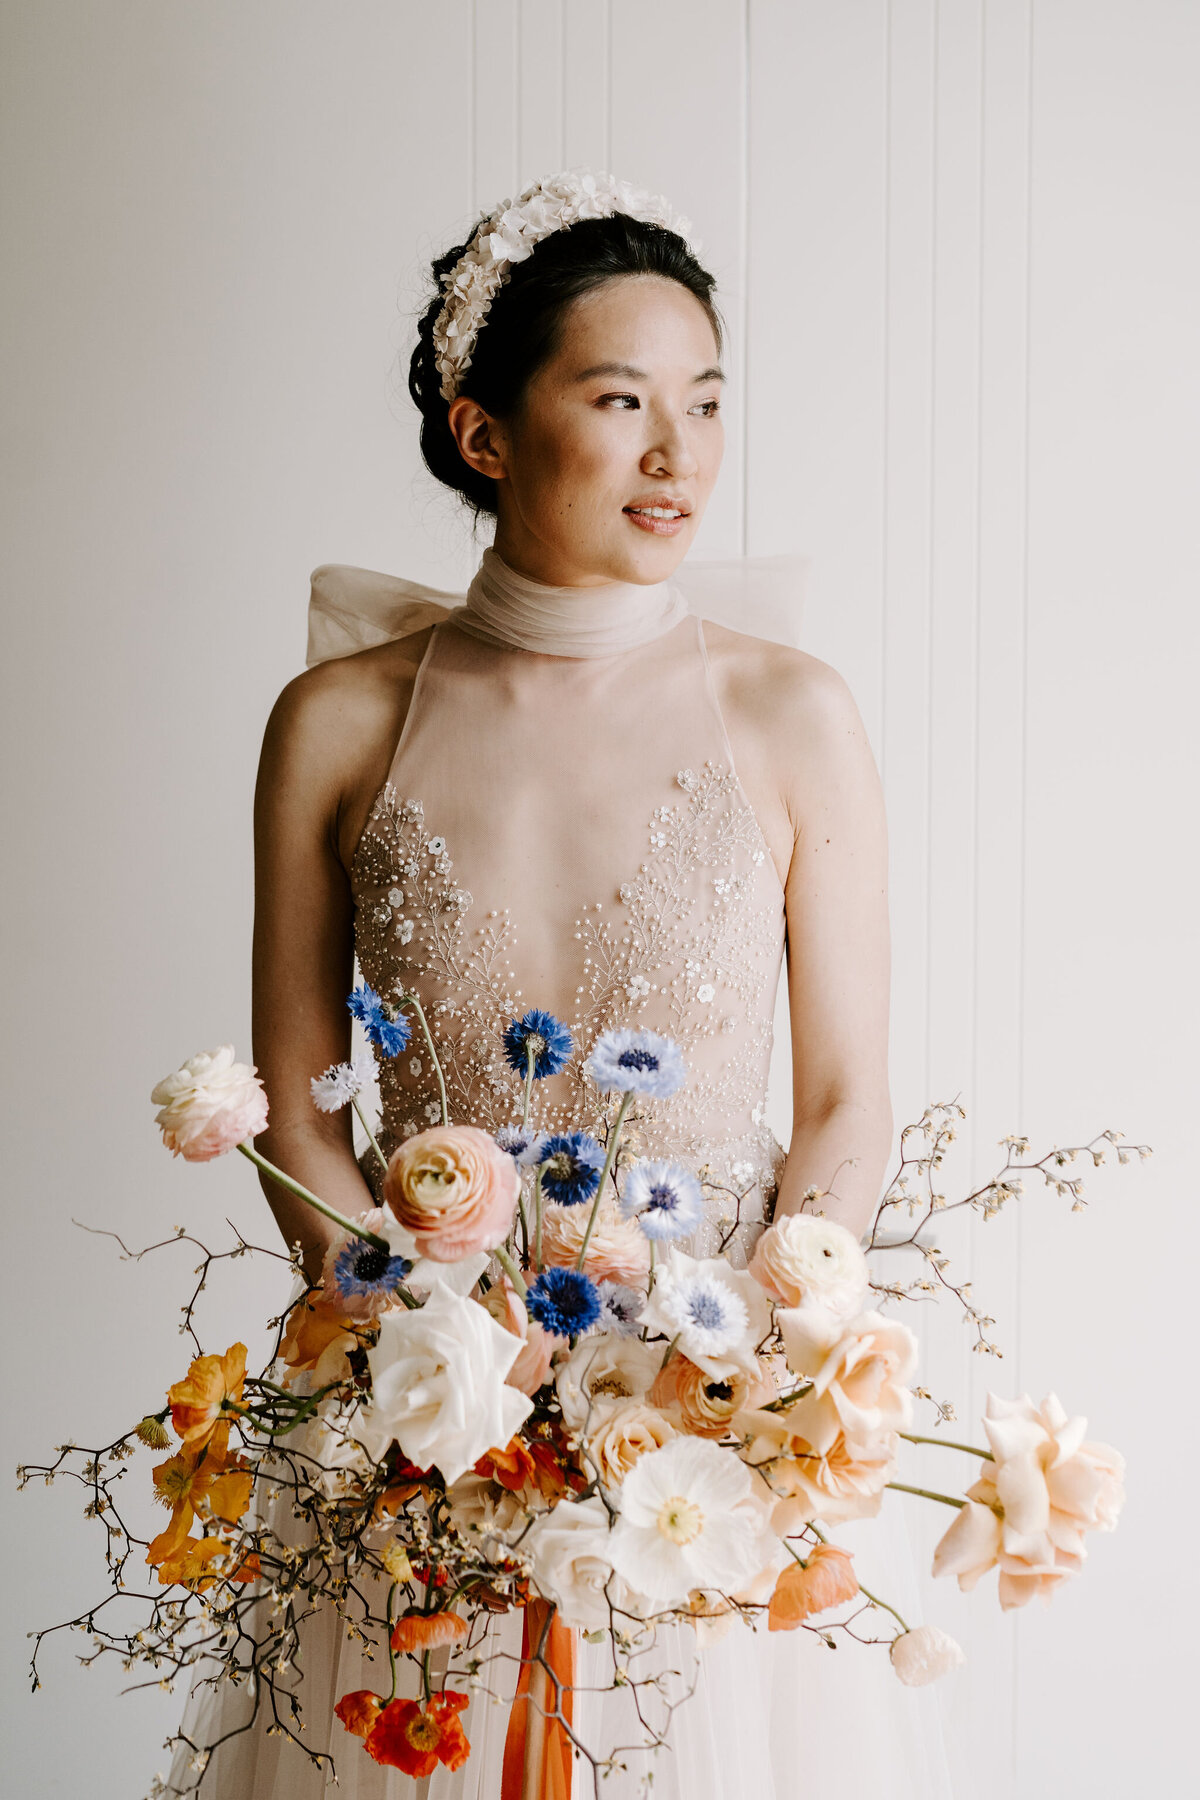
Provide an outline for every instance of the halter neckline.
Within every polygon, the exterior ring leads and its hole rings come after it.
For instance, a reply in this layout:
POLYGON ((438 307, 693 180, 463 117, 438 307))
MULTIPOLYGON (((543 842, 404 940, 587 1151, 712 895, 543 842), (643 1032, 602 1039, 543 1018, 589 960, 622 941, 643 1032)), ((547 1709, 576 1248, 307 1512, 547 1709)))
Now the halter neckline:
POLYGON ((671 582, 647 585, 614 582, 588 588, 551 586, 515 572, 493 548, 487 548, 468 590, 464 605, 451 612, 450 619, 459 629, 486 642, 548 655, 582 658, 610 656, 641 646, 672 630, 690 612, 684 594, 671 582))

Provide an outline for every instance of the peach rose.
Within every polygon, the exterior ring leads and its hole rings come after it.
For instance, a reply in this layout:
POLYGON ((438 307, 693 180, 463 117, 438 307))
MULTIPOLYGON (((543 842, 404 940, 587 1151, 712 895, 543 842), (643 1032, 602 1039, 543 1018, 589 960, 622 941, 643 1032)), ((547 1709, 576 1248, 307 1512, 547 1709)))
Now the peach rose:
POLYGON ((870 1311, 840 1325, 828 1323, 828 1315, 804 1308, 778 1311, 777 1319, 790 1369, 811 1379, 811 1389, 789 1415, 814 1449, 822 1454, 843 1433, 849 1441, 876 1442, 881 1435, 910 1427, 914 1400, 910 1386, 916 1371, 918 1343, 908 1327, 870 1311))
POLYGON ((659 1449, 676 1435, 674 1427, 662 1412, 636 1397, 601 1401, 594 1405, 586 1447, 587 1455, 598 1478, 608 1488, 620 1487, 633 1464, 646 1452, 659 1449))
POLYGON ((520 1181, 515 1162, 483 1131, 469 1125, 433 1128, 406 1139, 390 1158, 382 1194, 399 1223, 412 1234, 422 1254, 437 1262, 452 1263, 501 1243, 511 1229, 520 1181))
POLYGON ((896 1674, 903 1683, 912 1686, 926 1685, 965 1662, 965 1655, 956 1641, 938 1628, 927 1625, 902 1633, 892 1640, 890 1658, 896 1674))
POLYGON ((504 1276, 489 1289, 482 1303, 503 1328, 520 1339, 523 1347, 505 1379, 507 1384, 532 1397, 549 1379, 555 1351, 566 1347, 567 1340, 546 1332, 538 1322, 530 1319, 523 1300, 516 1293, 508 1277, 504 1276))
POLYGON ((211 1053, 199 1053, 154 1087, 150 1099, 160 1109, 156 1116, 166 1148, 190 1161, 209 1161, 264 1131, 269 1110, 266 1095, 255 1068, 235 1061, 234 1047, 227 1043, 211 1053))
POLYGON ((805 1434, 796 1416, 802 1402, 782 1411, 751 1410, 738 1414, 734 1425, 747 1441, 741 1454, 750 1465, 760 1470, 772 1491, 786 1503, 777 1516, 776 1529, 785 1534, 816 1518, 831 1524, 854 1518, 875 1516, 881 1507, 882 1491, 894 1472, 897 1442, 896 1434, 887 1432, 851 1444, 842 1432, 819 1450, 805 1434))
POLYGON ((789 1562, 779 1575, 769 1606, 768 1625, 770 1631, 797 1629, 809 1616, 828 1611, 853 1598, 859 1591, 851 1553, 834 1544, 820 1543, 810 1551, 804 1564, 789 1562))
POLYGON ((745 1369, 738 1369, 728 1376, 714 1379, 684 1355, 675 1353, 658 1373, 649 1395, 653 1404, 673 1415, 684 1433, 715 1439, 721 1439, 730 1431, 734 1415, 775 1396, 768 1382, 759 1383, 745 1369))
POLYGON ((1009 1402, 989 1393, 984 1421, 994 1458, 981 1464, 979 1479, 967 1491, 968 1499, 934 1551, 933 1573, 957 1576, 960 1588, 969 1592, 992 1566, 999 1566, 998 1597, 1004 1611, 1023 1606, 1037 1594, 1046 1605, 1061 1582, 1079 1570, 1086 1556, 1085 1531, 1113 1529, 1123 1498, 1123 1457, 1106 1445, 1084 1441, 1085 1419, 1068 1417, 1053 1394, 1036 1409, 1028 1396, 1009 1402))
MULTIPOLYGON (((584 1264, 586 1273, 595 1280, 607 1279, 627 1285, 644 1286, 649 1270, 649 1242, 634 1220, 625 1218, 613 1201, 606 1199, 601 1205, 584 1264)), ((572 1206, 548 1205, 545 1210, 543 1222, 543 1260, 548 1266, 575 1267, 592 1210, 591 1202, 572 1206)))
POLYGON ((820 1306, 835 1318, 848 1319, 863 1310, 870 1287, 866 1257, 853 1233, 837 1222, 813 1215, 800 1213, 780 1217, 760 1235, 748 1267, 767 1293, 787 1307, 820 1306))

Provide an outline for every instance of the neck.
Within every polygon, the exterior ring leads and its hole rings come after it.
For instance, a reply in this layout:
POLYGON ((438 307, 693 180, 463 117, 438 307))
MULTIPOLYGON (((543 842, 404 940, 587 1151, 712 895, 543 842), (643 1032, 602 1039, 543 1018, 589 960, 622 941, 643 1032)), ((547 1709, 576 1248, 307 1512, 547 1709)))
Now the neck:
POLYGON ((527 577, 512 569, 494 549, 487 549, 468 591, 465 606, 451 615, 458 628, 484 641, 548 655, 588 658, 618 654, 655 639, 676 626, 689 612, 682 593, 670 582, 651 585, 611 582, 589 587, 556 587, 527 577))

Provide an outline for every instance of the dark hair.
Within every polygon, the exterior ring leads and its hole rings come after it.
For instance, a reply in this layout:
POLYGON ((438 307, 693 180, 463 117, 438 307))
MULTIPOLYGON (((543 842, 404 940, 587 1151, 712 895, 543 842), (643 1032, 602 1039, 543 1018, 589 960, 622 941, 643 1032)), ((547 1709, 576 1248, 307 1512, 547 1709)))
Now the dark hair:
MULTIPOLYGON (((581 221, 542 240, 527 259, 515 265, 492 301, 478 335, 460 390, 496 417, 508 417, 515 411, 530 380, 556 350, 565 313, 577 298, 623 276, 655 275, 676 281, 700 301, 720 346, 723 326, 713 300, 715 282, 678 233, 619 214, 610 218, 581 221)), ((453 269, 469 246, 470 240, 445 252, 431 266, 438 289, 420 321, 418 342, 410 361, 408 389, 422 416, 420 443, 426 465, 437 479, 460 494, 478 515, 496 513, 495 482, 472 468, 462 457, 450 428, 434 354, 433 331, 443 304, 443 277, 453 269)))

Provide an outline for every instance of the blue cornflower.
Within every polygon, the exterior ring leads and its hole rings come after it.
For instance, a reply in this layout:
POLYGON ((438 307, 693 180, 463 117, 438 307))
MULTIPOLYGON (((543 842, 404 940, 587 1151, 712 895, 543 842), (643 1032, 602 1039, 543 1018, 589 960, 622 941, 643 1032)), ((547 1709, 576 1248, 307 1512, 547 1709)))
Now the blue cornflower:
POLYGON ((616 1335, 629 1336, 637 1333, 645 1297, 634 1288, 608 1280, 601 1280, 596 1285, 601 1308, 596 1329, 616 1335))
POLYGON ((407 1018, 387 1003, 366 983, 353 990, 346 1003, 352 1014, 363 1026, 368 1039, 390 1057, 396 1056, 408 1045, 411 1035, 411 1026, 407 1018))
POLYGON ((414 1266, 410 1260, 390 1253, 356 1237, 351 1237, 335 1258, 328 1278, 334 1294, 354 1311, 356 1302, 389 1303, 414 1266))
POLYGON ((528 1072, 530 1048, 534 1051, 533 1078, 537 1080, 556 1074, 564 1067, 572 1051, 572 1039, 568 1028, 553 1015, 541 1009, 535 1008, 527 1011, 521 1019, 511 1021, 504 1035, 504 1050, 507 1061, 523 1078, 528 1072))
POLYGON ((505 1126, 496 1132, 495 1140, 499 1147, 512 1157, 519 1166, 530 1166, 540 1162, 547 1134, 526 1127, 518 1126, 505 1126))
POLYGON ((544 1270, 528 1288, 526 1303, 528 1314, 548 1333, 562 1337, 577 1336, 587 1331, 600 1317, 601 1303, 596 1284, 582 1271, 552 1266, 544 1270))
POLYGON ((596 1193, 605 1160, 605 1149, 585 1131, 574 1131, 566 1134, 550 1134, 543 1139, 539 1159, 544 1193, 552 1200, 564 1206, 576 1205, 592 1198, 596 1193))
POLYGON ((602 1092, 631 1090, 656 1098, 669 1098, 683 1084, 687 1072, 680 1048, 673 1040, 650 1031, 622 1028, 606 1032, 597 1039, 586 1065, 587 1072, 602 1092))
POLYGON ((675 1239, 688 1235, 699 1225, 703 1216, 703 1197, 700 1183, 693 1173, 678 1163, 642 1161, 636 1164, 629 1173, 621 1200, 621 1210, 627 1218, 634 1218, 647 1238, 659 1241, 675 1239))

